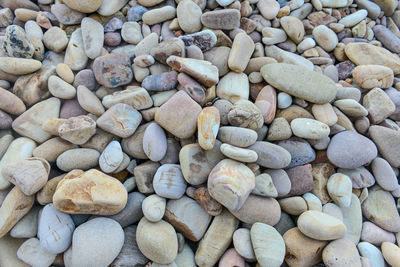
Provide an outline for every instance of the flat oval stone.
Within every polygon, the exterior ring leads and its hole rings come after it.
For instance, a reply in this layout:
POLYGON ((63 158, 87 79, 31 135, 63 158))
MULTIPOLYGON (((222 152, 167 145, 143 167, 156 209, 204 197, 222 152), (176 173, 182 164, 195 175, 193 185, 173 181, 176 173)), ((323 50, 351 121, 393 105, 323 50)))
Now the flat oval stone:
MULTIPOLYGON (((316 155, 310 144, 305 140, 299 138, 293 137, 295 138, 290 138, 286 140, 281 141, 277 144, 287 150, 291 155, 291 162, 287 167, 287 168, 291 168, 309 163, 315 160, 316 155)), ((271 129, 268 130, 271 131, 271 129)))
POLYGON ((202 26, 200 19, 202 14, 202 11, 200 7, 195 3, 193 1, 183 0, 184 1, 179 1, 179 3, 177 7, 177 16, 180 28, 185 32, 188 33, 192 33, 200 31, 200 30, 202 26))
POLYGON ((113 53, 96 58, 93 64, 93 71, 96 79, 98 83, 105 86, 109 88, 114 88, 119 86, 128 84, 132 81, 133 77, 133 73, 130 64, 130 60, 128 56, 122 54, 113 53))
POLYGON ((40 246, 48 252, 55 254, 61 253, 68 249, 71 243, 73 231, 75 230, 75 226, 73 221, 70 215, 62 212, 56 209, 53 204, 47 204, 42 210, 39 222, 38 235, 40 239, 40 246))
POLYGON ((222 144, 220 148, 220 149, 223 154, 229 158, 242 162, 253 162, 257 161, 258 157, 257 153, 253 150, 236 147, 233 146, 228 144, 222 144))
POLYGON ((240 12, 237 11, 239 10, 233 9, 221 9, 223 10, 218 10, 210 11, 203 13, 201 17, 201 21, 203 25, 209 28, 216 29, 227 30, 231 30, 240 25, 240 12))
POLYGON ((371 164, 372 172, 376 180, 377 184, 383 188, 383 189, 388 191, 392 191, 396 190, 399 186, 399 184, 396 175, 393 170, 389 163, 385 160, 379 157, 378 157, 373 160, 371 164))
POLYGON ((285 168, 290 164, 291 160, 291 156, 289 152, 283 148, 275 144, 263 141, 257 141, 256 143, 249 147, 249 149, 254 150, 258 154, 258 158, 256 163, 266 168, 277 169, 285 168))
POLYGON ((240 209, 255 186, 255 175, 248 167, 241 163, 230 159, 224 159, 217 164, 212 170, 208 178, 208 189, 211 196, 230 210, 237 211, 240 209))
POLYGON ((376 87, 383 88, 388 88, 392 85, 393 81, 393 71, 389 67, 378 65, 360 65, 353 69, 352 75, 356 83, 360 85, 363 89, 372 89, 376 87))
POLYGON ((68 213, 77 214, 88 214, 109 215, 113 215, 121 211, 125 206, 127 202, 127 192, 125 188, 118 180, 99 171, 94 169, 84 172, 80 170, 75 170, 67 174, 59 183, 53 197, 53 203, 58 210, 68 213), (91 188, 91 191, 86 191, 88 187, 91 188))
POLYGON ((223 76, 217 85, 216 93, 218 97, 228 100, 233 103, 234 103, 242 99, 247 100, 249 97, 249 91, 250 93, 248 76, 243 73, 230 72, 223 76))
POLYGON ((220 121, 220 114, 217 108, 213 107, 205 107, 200 113, 197 120, 198 128, 198 142, 201 147, 206 150, 210 150, 214 147, 219 129, 220 121))
POLYGON ((267 82, 276 88, 287 93, 311 102, 319 104, 323 104, 329 102, 334 99, 337 91, 336 86, 331 79, 321 74, 309 70, 301 66, 294 65, 283 63, 271 63, 273 64, 268 64, 261 68, 261 73, 267 82))
POLYGON ((68 44, 65 55, 64 62, 67 65, 74 71, 81 70, 85 68, 87 64, 88 58, 85 52, 84 47, 82 32, 83 31, 79 28, 72 33, 70 38, 68 44))
POLYGON ((252 261, 256 259, 253 249, 251 241, 250 232, 250 230, 246 228, 239 228, 234 232, 233 237, 233 241, 234 247, 238 254, 240 255, 247 260, 252 261))
POLYGON ((218 134, 218 139, 224 143, 228 143, 234 146, 241 147, 247 147, 254 144, 257 140, 257 132, 251 129, 244 128, 240 127, 226 126, 224 126, 219 129, 218 134))
POLYGON ((91 0, 83 2, 78 0, 67 0, 63 2, 72 9, 76 10, 80 12, 87 13, 91 13, 96 11, 100 6, 102 2, 101 0, 91 0))
POLYGON ((81 169, 86 170, 91 168, 97 166, 100 155, 98 151, 94 149, 84 148, 74 148, 65 151, 58 156, 56 162, 58 168, 66 172, 68 172, 74 169, 81 169))
POLYGON ((123 158, 123 154, 121 146, 119 142, 114 140, 109 143, 101 154, 99 158, 99 165, 102 171, 106 173, 111 173, 115 171, 120 165, 122 162, 123 158))
POLYGON ((311 210, 302 213, 298 219, 298 226, 300 231, 307 236, 319 240, 332 240, 336 239, 341 238, 345 235, 346 231, 346 226, 338 219, 334 217, 319 211, 311 210))
POLYGON ((177 78, 179 83, 184 89, 197 103, 201 104, 205 99, 205 93, 206 89, 199 83, 193 79, 189 76, 183 73, 180 73, 177 78))
POLYGON ((157 222, 161 220, 164 215, 166 206, 166 199, 157 195, 156 193, 145 198, 142 203, 141 207, 143 211, 143 215, 147 218, 146 219, 152 222, 157 222))
POLYGON ((165 156, 167 149, 167 139, 165 135, 164 130, 156 123, 151 123, 146 129, 143 138, 143 150, 150 160, 155 161, 155 162, 159 161, 165 156))
MULTIPOLYGON (((120 252, 124 243, 124 232, 121 226, 115 221, 111 219, 102 217, 104 218, 95 218, 78 226, 75 230, 73 234, 71 257, 71 265, 74 266, 84 265, 89 266, 107 266, 113 262, 120 252), (102 255, 100 257, 96 255, 102 255)), ((65 253, 64 258, 65 260, 65 253)))
POLYGON ((378 266, 382 267, 386 266, 384 258, 381 252, 378 248, 371 244, 367 242, 360 242, 357 246, 361 256, 366 258, 370 261, 370 266, 378 266))
POLYGON ((293 120, 292 120, 290 124, 292 130, 294 135, 295 135, 302 138, 315 139, 321 139, 325 138, 329 136, 330 132, 329 126, 324 123, 321 122, 316 120, 305 118, 297 118, 293 120))
POLYGON ((32 59, 19 58, 5 57, 1 57, 0 60, 0 69, 5 72, 16 75, 22 75, 31 73, 36 71, 40 69, 42 65, 40 61, 32 59))
POLYGON ((160 196, 171 199, 178 199, 182 197, 185 192, 186 188, 186 182, 183 177, 181 170, 180 165, 176 164, 165 164, 158 168, 154 176, 153 183, 153 187, 156 193, 160 196))
POLYGON ((332 163, 338 167, 350 169, 359 167, 373 160, 377 155, 377 149, 374 143, 369 139, 353 131, 344 131, 337 134, 332 138, 327 150, 327 157, 332 163), (350 146, 347 144, 353 144, 350 146))
POLYGON ((150 222, 146 218, 142 218, 139 223, 137 228, 136 237, 136 241, 140 250, 143 254, 145 256, 151 260, 161 264, 167 264, 172 263, 177 254, 178 247, 178 243, 175 230, 169 223, 163 220, 155 223, 150 222))
POLYGON ((351 202, 352 190, 352 183, 349 177, 346 175, 340 173, 336 173, 329 178, 327 184, 327 189, 329 194, 332 199, 338 206, 349 207, 351 202))
POLYGON ((279 266, 283 263, 285 256, 285 243, 282 237, 276 229, 269 225, 259 222, 255 222, 252 226, 250 231, 252 243, 257 261, 263 266, 279 266))
POLYGON ((104 30, 102 25, 98 22, 91 18, 87 17, 82 20, 81 25, 83 42, 86 55, 90 58, 94 59, 100 56, 102 52, 104 39, 104 30))

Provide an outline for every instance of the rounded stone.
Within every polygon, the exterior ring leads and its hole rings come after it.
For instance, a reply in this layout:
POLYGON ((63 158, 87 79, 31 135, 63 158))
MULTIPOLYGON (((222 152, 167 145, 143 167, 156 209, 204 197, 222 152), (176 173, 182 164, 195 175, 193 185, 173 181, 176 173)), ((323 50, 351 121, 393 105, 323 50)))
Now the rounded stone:
POLYGON ((235 249, 239 255, 240 255, 247 260, 252 261, 256 259, 255 256, 251 241, 250 232, 250 230, 246 228, 239 228, 234 232, 233 237, 233 244, 235 249))
POLYGON ((272 143, 261 141, 257 141, 256 143, 249 147, 249 149, 254 150, 258 155, 258 159, 256 163, 266 168, 279 169, 287 167, 291 161, 291 156, 289 152, 283 148, 279 146, 272 143))
POLYGON ((349 177, 346 175, 339 173, 337 173, 329 177, 327 184, 327 189, 330 196, 334 202, 338 205, 342 207, 349 207, 351 202, 352 188, 352 183, 349 177))
POLYGON ((373 160, 371 164, 372 172, 377 183, 380 186, 384 189, 388 191, 392 191, 396 190, 399 186, 399 184, 395 173, 389 163, 385 160, 382 158, 378 157, 373 160))
POLYGON ((182 197, 185 192, 187 184, 183 177, 180 165, 176 164, 165 164, 158 168, 154 176, 153 181, 153 187, 155 191, 159 196, 171 199, 178 199, 182 197))
POLYGON ((319 121, 311 119, 305 118, 297 118, 293 120, 292 120, 290 124, 293 134, 297 136, 302 138, 313 139, 322 139, 328 137, 330 133, 330 129, 328 125, 319 121))
POLYGON ((322 256, 323 256, 323 261, 326 266, 338 267, 343 266, 347 266, 362 267, 359 254, 357 248, 354 243, 347 239, 343 238, 341 239, 335 240, 331 242, 324 248, 322 256))
POLYGON ((111 173, 115 171, 120 165, 122 162, 123 158, 123 154, 121 146, 119 142, 117 141, 111 141, 106 147, 99 157, 99 165, 102 171, 106 173, 111 173))
POLYGON ((100 154, 97 150, 85 148, 77 148, 73 149, 70 149, 64 152, 57 157, 56 163, 58 168, 66 172, 70 171, 74 169, 81 169, 86 170, 96 166, 98 164, 98 160, 100 156, 100 154))
POLYGON ((300 231, 305 235, 311 238, 319 240, 332 240, 336 239, 341 238, 345 235, 346 231, 346 227, 343 222, 336 218, 327 214, 320 212, 321 211, 310 210, 302 213, 298 219, 297 223, 300 231))
POLYGON ((152 123, 150 124, 149 124, 144 133, 143 140, 143 150, 149 159, 155 162, 160 161, 165 155, 167 151, 167 139, 164 130, 156 123, 152 123))
POLYGON ((313 36, 318 45, 320 45, 325 51, 330 52, 335 49, 335 48, 338 43, 338 39, 336 33, 325 25, 320 25, 316 27, 315 27, 312 33, 313 36))

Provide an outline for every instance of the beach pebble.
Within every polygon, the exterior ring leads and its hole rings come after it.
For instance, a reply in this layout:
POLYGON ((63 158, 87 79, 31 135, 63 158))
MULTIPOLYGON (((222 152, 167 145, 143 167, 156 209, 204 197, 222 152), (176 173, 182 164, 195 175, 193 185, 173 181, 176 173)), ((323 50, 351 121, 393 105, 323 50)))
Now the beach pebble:
POLYGON ((64 59, 64 63, 70 67, 73 71, 81 70, 85 68, 87 64, 88 58, 85 52, 83 38, 81 29, 76 29, 72 34, 69 40, 64 59))
POLYGON ((335 49, 335 48, 338 43, 338 39, 335 32, 328 28, 328 27, 324 25, 320 25, 316 27, 315 27, 312 33, 313 36, 317 44, 323 48, 326 52, 330 52, 335 49))
POLYGON ((263 173, 255 177, 255 187, 252 193, 257 195, 269 197, 277 197, 278 195, 277 189, 275 187, 273 183, 272 178, 269 174, 265 173, 263 173))
POLYGON ((246 228, 239 228, 234 232, 233 237, 233 244, 235 249, 237 253, 245 259, 251 261, 255 260, 256 259, 251 241, 250 230, 246 228))
POLYGON ((260 11, 260 12, 265 19, 270 20, 274 18, 275 18, 279 11, 280 7, 279 2, 274 0, 260 0, 258 1, 257 2, 257 6, 260 11))
POLYGON ((153 183, 153 187, 155 191, 159 196, 171 199, 178 199, 182 197, 185 192, 187 186, 182 174, 180 165, 174 164, 165 164, 158 168, 154 176, 153 183))
POLYGON ((226 75, 222 77, 217 86, 216 92, 217 96, 223 99, 229 100, 230 102, 234 103, 242 99, 247 100, 249 97, 249 83, 247 75, 243 73, 230 72, 226 74, 226 75))
POLYGON ((371 244, 367 242, 360 242, 357 246, 358 249, 361 256, 367 258, 372 266, 379 266, 384 267, 385 265, 385 261, 381 251, 378 248, 371 244))
POLYGON ((68 172, 74 169, 78 169, 87 170, 97 165, 99 160, 100 154, 97 150, 93 149, 85 148, 71 148, 61 153, 56 159, 56 163, 58 168, 66 172, 68 172))
POLYGON ((165 156, 167 149, 167 140, 164 132, 162 128, 156 123, 151 123, 146 129, 143 138, 143 150, 150 160, 154 161, 156 162, 161 160, 165 156))
POLYGON ((209 175, 208 182, 208 188, 210 195, 223 205, 228 208, 234 211, 238 211, 244 203, 255 186, 255 177, 253 172, 243 164, 230 159, 225 159, 221 161, 214 167, 209 175), (238 192, 234 194, 231 192, 238 192))
POLYGON ((236 72, 243 72, 247 66, 251 56, 254 50, 255 46, 253 41, 247 34, 243 33, 240 33, 235 36, 231 49, 228 60, 228 65, 230 69, 236 72))
POLYGON ((322 256, 323 256, 323 261, 325 265, 330 266, 341 266, 348 265, 362 267, 359 254, 356 246, 350 241, 346 239, 342 238, 342 239, 335 240, 331 242, 324 248, 322 256))
POLYGON ((369 114, 369 118, 373 124, 381 123, 384 120, 394 112, 395 112, 395 105, 386 93, 382 89, 378 88, 374 88, 367 93, 363 98, 363 106, 367 109, 369 114))
POLYGON ((327 189, 329 194, 332 199, 337 205, 345 207, 349 207, 351 202, 352 187, 352 183, 349 177, 346 175, 340 173, 336 173, 329 178, 327 184, 327 189))
POLYGON ((57 129, 59 136, 63 139, 77 145, 81 145, 87 142, 96 132, 96 122, 88 116, 82 115, 77 117, 71 117, 67 119, 63 122, 61 124, 57 129))
POLYGON ((41 247, 38 239, 36 238, 31 238, 27 240, 18 248, 17 255, 18 259, 31 266, 50 266, 54 260, 56 256, 56 254, 54 253, 50 253, 46 251, 41 247))
POLYGON ((382 253, 385 260, 392 266, 396 266, 399 264, 400 256, 400 248, 394 244, 393 243, 385 242, 383 242, 381 247, 382 253))
POLYGON ((399 186, 398 181, 396 175, 393 170, 389 163, 385 160, 379 157, 378 157, 373 160, 371 164, 372 172, 377 183, 380 186, 384 189, 388 191, 392 191, 396 190, 399 186))
POLYGON ((27 37, 24 29, 19 26, 15 25, 11 25, 6 28, 4 40, 2 46, 6 54, 11 57, 21 58, 25 58, 27 59, 32 58, 34 51, 34 46, 27 37))
POLYGON ((253 162, 257 161, 258 156, 257 153, 252 150, 231 146, 233 145, 226 144, 222 144, 220 148, 221 152, 226 156, 229 158, 242 162, 253 162))
POLYGON ((354 68, 352 72, 353 77, 356 83, 360 85, 363 89, 372 89, 376 87, 383 88, 388 88, 392 85, 393 81, 393 71, 389 68, 384 66, 376 65, 362 65, 354 68))
POLYGON ((218 10, 210 11, 206 12, 201 15, 201 21, 203 25, 209 28, 214 29, 227 30, 231 30, 240 25, 240 13, 238 10, 232 9, 221 9, 223 10, 218 10))
POLYGON ((143 213, 147 220, 151 222, 157 222, 161 220, 164 215, 166 206, 166 199, 155 194, 154 194, 145 198, 142 203, 142 207, 143 213))
POLYGON ((219 128, 220 122, 220 114, 217 108, 213 107, 206 107, 200 112, 197 120, 198 128, 198 139, 199 144, 202 148, 206 150, 210 150, 214 147, 219 128))
POLYGON ((302 138, 315 139, 322 139, 328 137, 330 132, 329 126, 325 124, 316 120, 309 119, 305 118, 297 118, 293 120, 292 120, 290 124, 293 134, 297 136, 302 138))
POLYGON ((396 238, 394 234, 385 230, 374 224, 368 221, 362 223, 361 241, 363 241, 368 242, 374 245, 379 246, 383 243, 386 242, 395 243, 396 238))
POLYGON ((201 9, 195 2, 187 0, 182 0, 184 1, 179 1, 179 3, 177 7, 177 16, 180 28, 185 32, 188 33, 194 33, 200 31, 202 25, 200 19, 202 14, 202 10, 201 9))
POLYGON ((16 238, 29 238, 34 237, 37 235, 38 229, 38 221, 39 213, 42 209, 38 206, 33 206, 30 210, 24 217, 20 219, 10 231, 9 233, 11 237, 16 238))
POLYGON ((121 146, 119 142, 117 141, 113 141, 109 143, 101 154, 99 158, 99 165, 102 171, 106 173, 111 173, 115 171, 120 165, 122 162, 123 158, 123 154, 121 146))

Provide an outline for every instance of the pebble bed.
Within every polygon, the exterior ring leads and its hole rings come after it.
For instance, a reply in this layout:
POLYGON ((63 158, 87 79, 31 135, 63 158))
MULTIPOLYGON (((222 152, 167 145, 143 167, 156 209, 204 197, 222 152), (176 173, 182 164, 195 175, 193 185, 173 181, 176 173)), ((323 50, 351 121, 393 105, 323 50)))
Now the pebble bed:
POLYGON ((0 0, 0 267, 107 267, 145 266, 150 267, 312 267, 400 267, 400 186, 398 181, 400 162, 400 13, 399 0, 58 0, 0 0))

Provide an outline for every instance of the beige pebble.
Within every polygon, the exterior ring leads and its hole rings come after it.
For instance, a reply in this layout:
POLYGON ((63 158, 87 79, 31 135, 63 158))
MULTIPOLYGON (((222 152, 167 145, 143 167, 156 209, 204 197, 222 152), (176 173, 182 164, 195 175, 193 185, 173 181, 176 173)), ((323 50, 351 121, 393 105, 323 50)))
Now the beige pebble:
POLYGON ((340 206, 349 207, 351 202, 352 187, 352 183, 349 177, 346 175, 340 173, 336 173, 329 178, 327 184, 327 189, 329 194, 335 203, 340 206))
POLYGON ((284 30, 276 28, 270 27, 265 27, 264 29, 263 27, 262 34, 263 35, 262 42, 266 45, 271 45, 279 43, 286 41, 287 37, 287 36, 284 30))
POLYGON ((283 28, 288 36, 297 44, 299 44, 303 39, 305 32, 303 24, 301 20, 293 16, 285 16, 280 19, 280 23, 282 28, 283 28))
POLYGON ((292 135, 292 131, 288 122, 285 118, 275 118, 270 125, 268 131, 267 140, 270 141, 276 141, 285 140, 291 137, 292 135))
POLYGON ((154 194, 145 198, 142 203, 142 207, 143 213, 147 220, 151 222, 157 222, 161 220, 164 215, 166 206, 166 199, 159 196, 155 194, 154 194))
POLYGON ((235 36, 229 56, 228 61, 228 65, 230 69, 236 72, 243 72, 246 68, 249 61, 254 50, 255 46, 253 41, 247 34, 243 33, 240 33, 235 36))
POLYGON ((363 98, 363 105, 367 110, 369 114, 370 119, 373 124, 377 124, 381 122, 389 116, 396 110, 394 104, 388 96, 382 89, 378 88, 374 88, 367 93, 363 98))
POLYGON ((221 98, 228 100, 233 103, 234 103, 242 99, 248 100, 249 96, 250 91, 249 86, 248 76, 243 73, 230 72, 223 76, 217 85, 216 91, 216 95, 221 98))
POLYGON ((242 148, 231 146, 233 145, 226 144, 222 144, 220 148, 221 152, 226 156, 229 158, 242 162, 253 162, 257 161, 258 157, 257 153, 249 149, 242 148))
POLYGON ((335 49, 335 48, 338 43, 338 39, 336 33, 324 25, 320 25, 316 27, 315 27, 312 33, 314 38, 318 45, 322 47, 325 51, 330 52, 335 49))
POLYGON ((83 115, 76 117, 72 117, 63 122, 58 128, 58 133, 61 138, 70 142, 74 144, 81 145, 87 142, 96 132, 96 122, 88 116, 83 115))
POLYGON ((393 71, 389 68, 384 66, 376 65, 361 65, 353 69, 352 74, 355 82, 365 89, 372 89, 377 87, 380 88, 389 88, 393 83, 393 71))
POLYGON ((317 120, 326 124, 329 126, 331 126, 335 124, 337 122, 338 118, 332 107, 333 106, 329 103, 325 103, 327 104, 314 104, 312 107, 312 112, 315 117, 317 120))
POLYGON ((152 9, 144 13, 142 19, 145 24, 149 25, 153 25, 162 22, 166 21, 175 17, 176 10, 174 7, 170 6, 164 6, 164 7, 152 9))
POLYGON ((368 115, 368 110, 366 109, 359 103, 353 99, 342 99, 334 102, 334 105, 339 108, 342 112, 349 116, 354 117, 364 117, 368 115))
POLYGON ((246 228, 239 228, 234 232, 233 237, 233 243, 234 247, 236 250, 241 256, 247 260, 252 261, 256 259, 255 256, 251 241, 250 232, 250 230, 246 228))
POLYGON ((382 252, 383 255, 385 259, 391 266, 396 267, 400 266, 400 248, 394 244, 389 242, 383 242, 381 246, 382 252))
POLYGON ((77 89, 77 99, 81 107, 88 112, 93 114, 97 116, 101 116, 105 111, 105 110, 101 102, 95 94, 86 87, 83 85, 79 85, 77 89))
POLYGON ((198 137, 198 142, 201 147, 205 150, 210 150, 214 147, 219 128, 220 122, 220 114, 217 108, 213 107, 205 107, 199 114, 197 119, 198 137))
POLYGON ((346 232, 346 226, 339 220, 329 215, 323 213, 319 211, 311 210, 302 213, 298 219, 298 227, 301 232, 309 237, 319 240, 332 240, 340 238, 344 236, 346 232))
POLYGON ((54 75, 53 75, 49 77, 48 84, 48 88, 51 94, 56 97, 63 99, 70 99, 74 98, 76 94, 76 90, 72 85, 60 78, 54 75))
POLYGON ((56 135, 57 136, 59 135, 58 130, 59 126, 63 124, 63 123, 67 121, 67 119, 55 118, 49 118, 43 122, 42 127, 43 131, 44 131, 52 135, 56 135))
POLYGON ((59 63, 56 68, 56 72, 58 76, 68 83, 70 83, 71 84, 74 80, 74 75, 72 71, 69 67, 69 66, 63 63, 59 63))
POLYGON ((316 120, 304 118, 298 118, 291 121, 290 125, 294 135, 295 135, 302 138, 315 139, 321 139, 325 138, 329 136, 330 130, 328 126, 326 124, 316 120))
POLYGON ((65 175, 64 174, 59 176, 58 176, 51 179, 47 181, 47 182, 41 190, 37 192, 36 196, 36 200, 42 205, 46 205, 53 202, 53 196, 55 192, 56 188, 58 184, 62 179, 65 175))
POLYGON ((281 205, 282 210, 291 215, 293 215, 297 216, 301 214, 306 211, 308 209, 306 201, 301 197, 299 196, 293 196, 295 197, 291 197, 280 199, 279 201, 280 207, 281 205))
POLYGON ((0 70, 10 74, 19 75, 29 74, 38 70, 42 67, 42 63, 39 61, 34 59, 20 58, 4 57, 0 57, 0 70))
POLYGON ((360 255, 355 245, 349 240, 344 238, 336 240, 331 242, 324 248, 322 256, 323 256, 323 261, 325 265, 335 267, 348 266, 361 267, 360 255))

